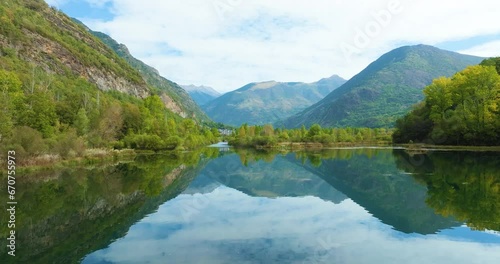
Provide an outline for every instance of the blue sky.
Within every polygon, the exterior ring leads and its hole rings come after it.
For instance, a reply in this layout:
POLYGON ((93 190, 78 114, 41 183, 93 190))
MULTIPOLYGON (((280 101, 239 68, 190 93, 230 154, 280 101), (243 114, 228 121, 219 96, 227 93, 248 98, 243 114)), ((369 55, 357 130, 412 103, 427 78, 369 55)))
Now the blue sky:
POLYGON ((105 2, 101 5, 90 1, 72 0, 47 0, 46 2, 58 8, 64 12, 72 17, 79 18, 91 19, 107 21, 111 21, 114 17, 112 10, 112 1, 105 2))
POLYGON ((224 92, 236 89, 250 82, 274 80, 311 82, 336 74, 348 79, 386 52, 403 45, 426 44, 453 51, 486 57, 500 55, 500 29, 497 25, 500 2, 491 0, 464 1, 402 0, 336 0, 332 1, 318 0, 183 0, 140 0, 45 0, 49 4, 58 8, 70 16, 78 18, 92 29, 106 33, 127 46, 133 55, 159 70, 163 76, 181 84, 207 85, 224 92))

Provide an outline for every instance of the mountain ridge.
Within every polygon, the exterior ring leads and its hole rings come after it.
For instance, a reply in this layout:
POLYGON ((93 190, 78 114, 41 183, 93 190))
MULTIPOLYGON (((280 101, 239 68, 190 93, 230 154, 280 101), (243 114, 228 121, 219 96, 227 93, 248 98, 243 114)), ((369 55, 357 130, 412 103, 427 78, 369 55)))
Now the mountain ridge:
POLYGON ((163 102, 168 109, 184 118, 188 117, 203 121, 209 121, 209 119, 194 100, 181 86, 176 83, 171 81, 160 75, 159 71, 136 58, 130 53, 126 45, 119 43, 108 35, 102 32, 94 31, 87 27, 80 21, 74 18, 71 18, 76 22, 84 26, 90 33, 98 38, 116 53, 120 57, 124 59, 135 69, 139 72, 148 85, 159 94, 163 102))
POLYGON ((203 105, 221 96, 222 94, 211 87, 202 85, 201 86, 191 85, 181 85, 182 88, 188 92, 188 93, 199 106, 203 105))
POLYGON ((236 90, 229 92, 210 102, 202 107, 210 118, 217 122, 226 123, 230 125, 238 126, 244 123, 261 125, 268 123, 273 123, 294 114, 318 101, 345 82, 341 77, 335 75, 328 78, 321 79, 320 81, 311 83, 293 82, 278 82, 274 81, 256 82, 250 83, 236 90))
POLYGON ((373 62, 343 85, 333 91, 320 101, 301 112, 284 120, 279 123, 287 127, 298 127, 302 125, 309 126, 315 123, 326 126, 391 127, 397 118, 410 110, 411 106, 419 102, 423 97, 422 91, 425 86, 431 83, 433 79, 442 76, 449 76, 463 69, 467 66, 479 63, 483 58, 443 50, 423 44, 412 46, 403 46, 386 53, 373 62))

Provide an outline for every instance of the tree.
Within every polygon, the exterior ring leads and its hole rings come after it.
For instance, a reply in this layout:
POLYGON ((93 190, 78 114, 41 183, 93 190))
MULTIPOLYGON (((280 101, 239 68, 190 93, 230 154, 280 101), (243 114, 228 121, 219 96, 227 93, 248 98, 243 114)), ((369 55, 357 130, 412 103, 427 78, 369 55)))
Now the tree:
POLYGON ((118 133, 121 129, 123 124, 122 109, 120 105, 116 102, 107 107, 99 123, 98 132, 102 140, 109 142, 114 141, 118 138, 118 133))
POLYGON ((499 144, 500 138, 499 134, 500 130, 499 124, 500 114, 499 110, 500 98, 500 76, 494 67, 477 65, 468 67, 451 78, 441 78, 434 80, 432 84, 424 89, 425 98, 424 103, 417 105, 414 110, 396 122, 396 130, 393 136, 393 141, 397 143, 405 143, 409 141, 425 141, 435 144, 459 144, 474 145, 499 144))
POLYGON ((307 137, 311 139, 315 136, 320 135, 321 131, 321 126, 319 124, 315 124, 311 126, 307 134, 307 137))
POLYGON ((425 101, 428 106, 430 106, 431 111, 430 116, 431 120, 437 123, 443 122, 441 121, 445 119, 445 112, 451 108, 453 104, 452 98, 453 84, 451 78, 442 77, 441 78, 435 79, 432 84, 428 86, 424 89, 425 101))
POLYGON ((0 70, 0 86, 1 98, 2 102, 0 105, 0 136, 4 137, 8 136, 11 132, 14 125, 15 121, 16 108, 18 108, 24 100, 24 95, 21 89, 22 84, 17 75, 13 73, 4 70, 0 70))
POLYGON ((87 116, 86 112, 84 108, 80 108, 78 111, 75 121, 74 120, 73 124, 77 132, 78 136, 82 136, 86 134, 87 134, 89 127, 89 120, 87 116))
POLYGON ((270 137, 274 136, 274 129, 272 125, 270 124, 266 124, 265 126, 264 124, 263 131, 263 136, 270 137))

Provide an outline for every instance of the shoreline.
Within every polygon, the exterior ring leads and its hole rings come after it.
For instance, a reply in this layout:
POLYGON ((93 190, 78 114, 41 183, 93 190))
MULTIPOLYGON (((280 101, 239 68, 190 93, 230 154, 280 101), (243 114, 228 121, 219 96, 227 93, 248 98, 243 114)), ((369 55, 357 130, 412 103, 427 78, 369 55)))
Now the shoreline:
MULTIPOLYGON (((95 165, 111 162, 122 161, 120 160, 126 161, 134 158, 141 153, 131 149, 116 150, 110 149, 88 149, 85 154, 79 157, 75 157, 68 159, 64 159, 57 155, 53 155, 45 154, 28 158, 17 166, 17 171, 21 173, 26 172, 31 172, 47 170, 56 168, 60 168, 95 165)), ((2 162, 0 162, 1 167, 0 170, 0 175, 7 171, 7 166, 2 162)))
POLYGON ((432 151, 461 151, 484 152, 500 152, 500 146, 464 146, 442 145, 420 144, 394 144, 387 142, 379 142, 375 143, 371 142, 361 143, 341 143, 324 145, 316 142, 285 142, 272 146, 236 146, 230 145, 230 147, 239 148, 253 148, 259 150, 289 150, 293 151, 298 150, 318 150, 341 149, 364 149, 368 148, 377 149, 400 149, 410 151, 419 151, 423 152, 432 151))

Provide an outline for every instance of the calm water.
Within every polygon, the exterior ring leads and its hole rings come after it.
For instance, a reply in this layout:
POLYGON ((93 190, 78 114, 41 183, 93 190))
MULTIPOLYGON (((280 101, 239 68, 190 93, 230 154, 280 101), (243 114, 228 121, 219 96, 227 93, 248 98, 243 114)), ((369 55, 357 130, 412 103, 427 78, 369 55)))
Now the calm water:
MULTIPOLYGON (((18 181, 18 249, 16 258, 6 258, 5 241, 0 251, 0 263, 281 263, 500 263, 500 153, 458 152, 431 152, 412 156, 403 150, 381 149, 332 150, 315 153, 266 153, 246 150, 235 152, 211 148, 178 156, 166 155, 139 157, 134 161, 107 166, 95 166, 37 173, 18 181)), ((6 215, 2 212, 1 225, 2 237, 6 237, 6 215)), ((3 180, 1 187, 3 194, 5 188, 3 180)))

